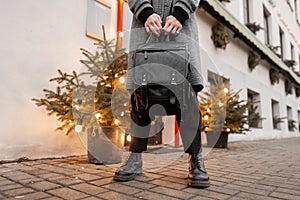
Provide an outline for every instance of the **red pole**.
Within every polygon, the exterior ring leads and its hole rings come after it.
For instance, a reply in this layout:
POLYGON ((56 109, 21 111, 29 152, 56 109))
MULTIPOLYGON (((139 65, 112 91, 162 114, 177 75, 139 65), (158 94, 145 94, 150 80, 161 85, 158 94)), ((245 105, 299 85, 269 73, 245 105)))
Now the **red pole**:
POLYGON ((174 144, 175 142, 174 146, 176 147, 179 147, 180 145, 180 132, 177 121, 176 116, 176 114, 174 118, 175 118, 175 141, 174 144))
POLYGON ((122 38, 119 37, 119 35, 123 30, 123 14, 124 4, 124 0, 118 0, 117 13, 117 28, 116 32, 117 32, 118 43, 118 47, 121 48, 122 48, 122 38))

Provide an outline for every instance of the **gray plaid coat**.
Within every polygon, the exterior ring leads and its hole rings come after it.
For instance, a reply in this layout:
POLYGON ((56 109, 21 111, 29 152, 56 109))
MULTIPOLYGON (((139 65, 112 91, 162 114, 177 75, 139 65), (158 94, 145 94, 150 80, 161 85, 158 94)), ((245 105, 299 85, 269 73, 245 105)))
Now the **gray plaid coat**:
POLYGON ((175 6, 179 6, 186 11, 189 15, 189 19, 186 20, 183 26, 181 33, 176 37, 176 41, 183 42, 188 42, 191 55, 190 56, 191 61, 192 69, 188 76, 188 81, 194 86, 202 87, 203 83, 202 81, 200 61, 200 52, 198 38, 198 32, 196 19, 195 12, 197 10, 200 0, 128 0, 129 7, 132 12, 134 16, 132 22, 130 37, 130 47, 128 69, 127 85, 127 89, 133 89, 132 70, 133 65, 132 58, 132 52, 136 49, 138 45, 146 42, 149 37, 149 35, 146 31, 143 24, 137 17, 144 8, 148 7, 152 7, 156 13, 162 17, 163 21, 169 14, 171 9, 175 6))

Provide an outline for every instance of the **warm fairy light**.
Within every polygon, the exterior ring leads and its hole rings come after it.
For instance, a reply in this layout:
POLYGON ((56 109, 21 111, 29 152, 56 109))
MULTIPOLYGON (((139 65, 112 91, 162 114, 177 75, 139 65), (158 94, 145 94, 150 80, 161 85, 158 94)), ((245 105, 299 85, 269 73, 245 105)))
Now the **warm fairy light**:
POLYGON ((204 117, 204 121, 205 119, 207 121, 209 118, 208 114, 207 116, 206 114, 204 117))
POLYGON ((124 142, 125 138, 125 134, 123 133, 121 136, 121 141, 124 142))
POLYGON ((76 125, 75 128, 75 132, 80 133, 82 130, 82 125, 76 125))
POLYGON ((205 127, 205 131, 208 131, 209 128, 207 127, 205 127))
POLYGON ((228 93, 229 89, 228 91, 228 88, 225 87, 224 90, 225 93, 228 93))
POLYGON ((122 104, 126 107, 127 105, 127 103, 122 104))
POLYGON ((119 80, 120 83, 123 84, 125 83, 125 78, 123 77, 122 76, 119 80))
POLYGON ((131 142, 131 135, 127 135, 126 140, 129 142, 131 142))
POLYGON ((226 131, 229 132, 230 132, 230 128, 227 128, 226 131))
POLYGON ((118 77, 118 73, 116 73, 115 76, 116 79, 118 77))
POLYGON ((220 102, 219 105, 219 107, 222 107, 224 104, 220 102))
POLYGON ((120 121, 118 119, 114 119, 114 124, 119 125, 120 121))
POLYGON ((122 111, 120 115, 122 118, 124 115, 124 111, 122 111))
POLYGON ((73 121, 71 120, 69 120, 69 126, 72 126, 73 125, 73 121))
POLYGON ((101 115, 100 113, 96 113, 95 115, 96 119, 100 119, 101 115))
POLYGON ((211 111, 209 107, 207 110, 208 113, 211 113, 209 112, 211 111))
POLYGON ((120 38, 123 38, 124 37, 124 33, 123 32, 119 32, 119 34, 118 34, 120 38))
POLYGON ((80 110, 81 108, 81 106, 77 105, 74 106, 76 110, 80 110))

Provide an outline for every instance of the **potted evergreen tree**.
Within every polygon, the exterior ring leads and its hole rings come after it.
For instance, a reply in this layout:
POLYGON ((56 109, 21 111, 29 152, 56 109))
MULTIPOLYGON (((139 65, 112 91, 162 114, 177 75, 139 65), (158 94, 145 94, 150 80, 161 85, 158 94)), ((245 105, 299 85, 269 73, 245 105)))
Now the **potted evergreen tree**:
MULTIPOLYGON (((202 130, 206 132, 207 140, 207 145, 211 147, 222 148, 226 148, 228 143, 228 134, 233 133, 237 133, 242 134, 250 130, 249 125, 252 122, 248 120, 254 120, 254 118, 250 118, 247 112, 250 107, 253 103, 249 101, 245 100, 241 100, 239 94, 241 90, 237 91, 233 91, 230 87, 230 85, 225 85, 222 80, 222 78, 216 78, 212 84, 210 88, 210 92, 204 92, 201 96, 201 100, 199 104, 202 115, 202 130)), ((255 112, 255 116, 257 116, 261 119, 258 112, 252 111, 255 112)), ((251 117, 254 115, 252 112, 251 117)))
POLYGON ((107 40, 104 33, 104 40, 95 44, 97 49, 93 53, 81 48, 81 50, 86 59, 80 61, 84 67, 83 71, 78 74, 74 71, 71 73, 66 73, 58 70, 60 76, 50 79, 50 82, 56 82, 57 86, 57 90, 44 89, 45 96, 39 99, 33 98, 37 106, 44 106, 50 115, 56 115, 63 124, 57 129, 62 130, 66 130, 66 135, 73 131, 79 133, 83 133, 87 136, 86 143, 88 150, 88 161, 92 163, 117 163, 121 161, 122 155, 123 140, 125 135, 123 130, 119 129, 119 125, 128 126, 129 109, 128 104, 129 94, 125 88, 125 80, 124 76, 127 71, 127 60, 128 56, 123 49, 119 49, 115 40, 107 40), (117 103, 112 105, 113 98, 117 103))

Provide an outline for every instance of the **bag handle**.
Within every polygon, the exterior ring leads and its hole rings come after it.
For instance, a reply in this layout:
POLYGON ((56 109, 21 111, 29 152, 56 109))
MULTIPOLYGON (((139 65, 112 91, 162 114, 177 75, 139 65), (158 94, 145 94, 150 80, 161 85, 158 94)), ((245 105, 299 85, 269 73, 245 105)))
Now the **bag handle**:
POLYGON ((152 42, 162 42, 175 41, 175 38, 176 36, 170 33, 166 35, 163 33, 161 33, 159 37, 156 36, 152 33, 150 33, 148 38, 147 39, 145 43, 147 44, 151 43, 151 41, 151 39, 155 40, 153 41, 152 42))

